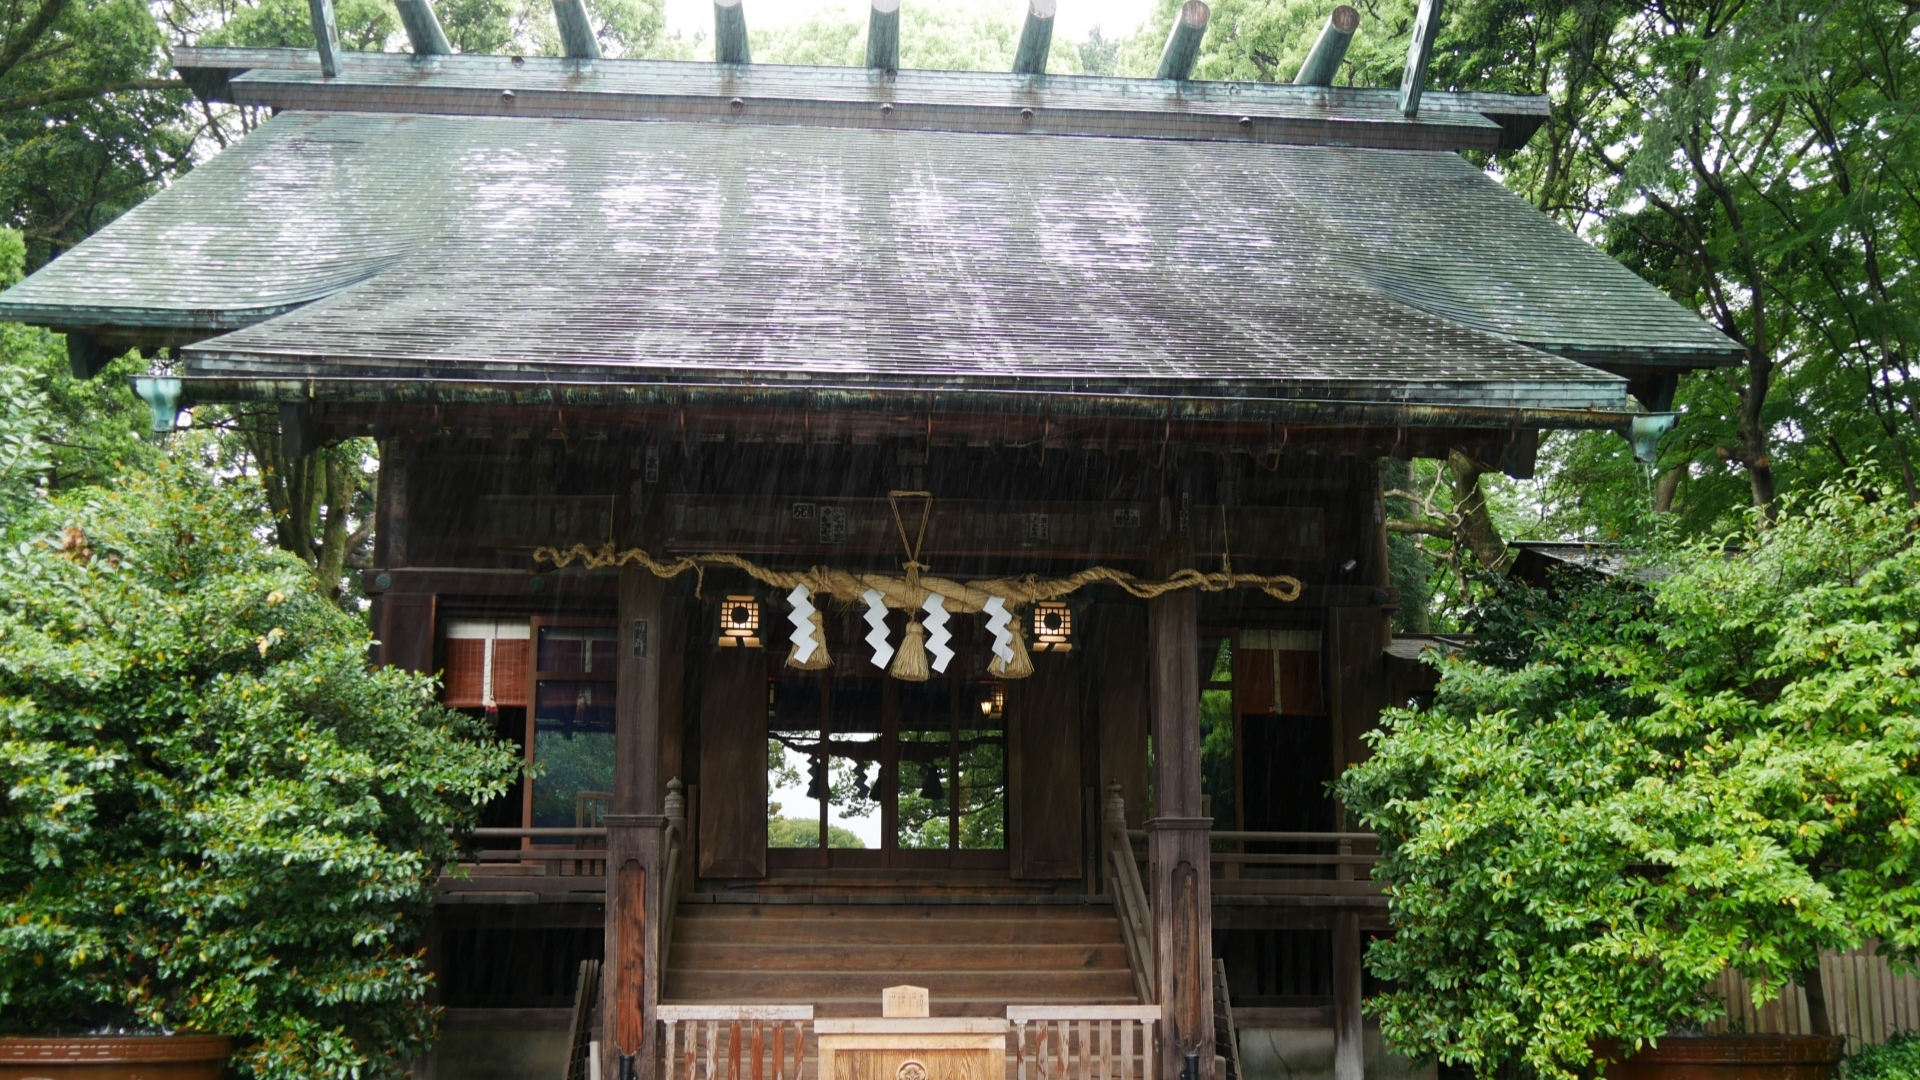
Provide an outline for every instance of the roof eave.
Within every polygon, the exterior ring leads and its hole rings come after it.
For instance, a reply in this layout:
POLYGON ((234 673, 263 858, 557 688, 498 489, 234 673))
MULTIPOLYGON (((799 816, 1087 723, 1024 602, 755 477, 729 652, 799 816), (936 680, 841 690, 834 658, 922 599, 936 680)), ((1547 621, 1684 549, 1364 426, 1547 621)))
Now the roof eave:
POLYGON ((821 383, 790 386, 633 380, 592 382, 478 379, 304 378, 188 376, 181 379, 181 406, 222 403, 557 407, 586 408, 746 409, 823 416, 838 412, 899 412, 947 415, 1002 415, 1186 424, 1253 423, 1415 428, 1564 429, 1613 429, 1628 423, 1635 414, 1622 403, 1617 407, 1561 407, 1524 404, 1491 405, 1405 400, 1350 400, 1285 396, 1304 388, 1269 385, 1231 396, 1117 386, 1111 388, 858 386, 821 383))

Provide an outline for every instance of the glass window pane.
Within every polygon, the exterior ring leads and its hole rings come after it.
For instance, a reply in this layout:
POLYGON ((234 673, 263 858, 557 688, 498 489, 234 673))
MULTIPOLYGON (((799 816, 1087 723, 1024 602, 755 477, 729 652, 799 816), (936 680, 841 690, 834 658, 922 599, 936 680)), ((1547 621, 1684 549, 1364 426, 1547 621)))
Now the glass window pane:
POLYGON ((543 672, 579 673, 610 675, 615 674, 616 629, 608 627, 542 627, 539 632, 538 669, 543 672))
MULTIPOLYGON (((1202 742, 1201 759, 1203 793, 1210 797, 1212 815, 1216 829, 1232 830, 1236 827, 1233 692, 1229 689, 1202 689, 1198 706, 1202 742)), ((1226 638, 1202 638, 1203 682, 1231 683, 1233 669, 1231 640, 1226 638)))
POLYGON ((902 683, 899 692, 899 736, 897 842, 901 849, 945 849, 951 846, 951 815, 954 780, 951 756, 953 720, 953 689, 948 679, 938 678, 919 683, 902 683))
POLYGON ((959 739, 959 826, 958 847, 964 850, 1000 850, 1005 848, 1005 753, 1004 686, 996 681, 973 684, 962 697, 959 739))
POLYGON ((818 757, 821 716, 821 683, 817 677, 787 676, 774 679, 769 714, 768 769, 768 847, 773 848, 817 848, 820 844, 821 787, 825 781, 818 757))
POLYGON ((878 849, 882 847, 880 800, 882 796, 881 769, 884 682, 879 678, 835 677, 828 686, 828 747, 829 843, 830 847, 878 849))
POLYGON ((533 782, 533 825, 537 827, 570 827, 595 824, 611 796, 614 768, 614 693, 611 684, 594 682, 546 681, 539 684, 535 721, 534 755, 537 772, 533 782))

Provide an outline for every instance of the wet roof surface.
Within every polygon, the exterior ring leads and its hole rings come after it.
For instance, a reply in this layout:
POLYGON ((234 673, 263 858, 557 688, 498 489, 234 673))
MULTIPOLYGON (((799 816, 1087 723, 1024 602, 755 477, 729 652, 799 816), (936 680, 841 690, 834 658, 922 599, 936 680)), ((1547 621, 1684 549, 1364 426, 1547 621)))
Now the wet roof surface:
POLYGON ((359 114, 285 113, 1 297, 0 317, 65 325, 241 329, 187 349, 189 374, 799 382, 900 386, 1135 387, 1149 384, 1330 398, 1615 409, 1625 403, 1622 379, 1546 353, 1695 365, 1725 358, 1732 345, 1694 316, 1452 153, 938 132, 359 114))

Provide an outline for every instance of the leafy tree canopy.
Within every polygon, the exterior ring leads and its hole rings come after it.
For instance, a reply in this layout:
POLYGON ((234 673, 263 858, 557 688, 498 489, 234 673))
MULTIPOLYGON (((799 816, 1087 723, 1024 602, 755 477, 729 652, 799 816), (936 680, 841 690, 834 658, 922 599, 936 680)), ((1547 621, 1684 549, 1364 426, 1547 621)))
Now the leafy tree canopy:
POLYGON ((1748 976, 1758 1003, 1796 979, 1820 1002, 1816 956, 1874 938, 1904 957, 1919 947, 1920 849, 1920 555, 1910 543, 1917 518, 1898 487, 1833 485, 1782 501, 1780 521, 1684 549, 1669 575, 1644 586, 1604 583, 1509 597, 1481 627, 1489 641, 1478 656, 1445 660, 1437 702, 1428 711, 1390 711, 1369 759, 1339 780, 1339 795, 1383 841, 1378 876, 1390 883, 1395 936, 1368 951, 1372 970, 1395 985, 1372 1004, 1395 1045, 1491 1074, 1512 1064, 1568 1078, 1585 1066, 1595 1037, 1643 1041, 1709 1019, 1723 1007, 1705 989, 1728 966, 1748 976))
MULTIPOLYGON (((7 557, 0 561, 0 1017, 17 1030, 188 1029, 237 1035, 239 1072, 261 1078, 396 1076, 432 1034, 435 1010, 425 1001, 429 978, 415 949, 439 865, 452 855, 453 832, 474 825, 480 804, 503 793, 518 768, 512 748, 486 742, 474 722, 436 705, 431 680, 365 664, 368 636, 360 620, 334 606, 299 561, 260 542, 264 522, 249 484, 221 483, 207 466, 208 443, 194 437, 109 485, 49 498, 32 487, 32 423, 11 412, 0 423, 0 478, 7 557)), ((0 392, 31 405, 34 393, 9 371, 0 392)))

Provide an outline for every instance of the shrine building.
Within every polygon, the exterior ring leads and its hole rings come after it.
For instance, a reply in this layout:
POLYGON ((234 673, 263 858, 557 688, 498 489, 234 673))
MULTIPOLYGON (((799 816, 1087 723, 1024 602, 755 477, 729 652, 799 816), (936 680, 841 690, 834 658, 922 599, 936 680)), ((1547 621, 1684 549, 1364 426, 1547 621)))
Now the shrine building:
POLYGON ((362 576, 379 663, 441 674, 445 704, 483 717, 535 767, 444 873, 425 946, 447 1018, 423 1076, 742 1080, 813 1080, 820 1039, 835 1039, 831 1080, 953 1080, 943 1058, 859 1058, 885 987, 925 987, 932 1029, 1003 1044, 1010 1077, 1193 1080, 1432 1076, 1387 1053, 1363 1013, 1365 941, 1390 931, 1373 838, 1327 794, 1385 708, 1419 698, 1433 675, 1394 634, 1383 480, 1392 461, 1462 454, 1494 472, 1530 477, 1543 431, 1613 428, 1645 445, 1663 428, 1678 373, 1737 361, 1735 344, 1487 175, 1486 159, 1522 148, 1549 114, 1546 98, 1426 88, 1436 2, 1423 3, 1401 88, 1330 86, 1359 16, 1339 7, 1294 85, 1189 79, 1209 13, 1189 0, 1151 80, 1046 74, 1053 0, 1034 0, 1011 73, 898 70, 898 0, 875 0, 865 69, 752 64, 739 0, 716 4, 715 63, 602 58, 582 0, 555 0, 566 56, 453 55, 426 0, 399 0, 412 52, 351 52, 332 42, 329 0, 313 0, 320 49, 178 48, 177 70, 206 101, 262 109, 258 128, 1 296, 0 317, 63 331, 78 376, 135 347, 156 360, 136 386, 164 430, 198 405, 276 410, 289 456, 356 436, 378 440, 376 552, 362 576))

